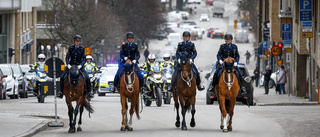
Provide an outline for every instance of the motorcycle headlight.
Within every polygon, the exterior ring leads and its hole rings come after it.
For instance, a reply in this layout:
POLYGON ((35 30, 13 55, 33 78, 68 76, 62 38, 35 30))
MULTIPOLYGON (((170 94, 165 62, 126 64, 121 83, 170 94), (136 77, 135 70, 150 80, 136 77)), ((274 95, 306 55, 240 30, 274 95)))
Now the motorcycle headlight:
POLYGON ((39 76, 42 77, 46 77, 46 73, 39 73, 39 76))
POLYGON ((89 77, 93 77, 93 74, 89 74, 89 77))
POLYGON ((172 74, 167 73, 165 74, 166 78, 172 78, 172 74))
POLYGON ((161 74, 154 74, 153 78, 154 77, 156 79, 160 79, 161 78, 161 74))

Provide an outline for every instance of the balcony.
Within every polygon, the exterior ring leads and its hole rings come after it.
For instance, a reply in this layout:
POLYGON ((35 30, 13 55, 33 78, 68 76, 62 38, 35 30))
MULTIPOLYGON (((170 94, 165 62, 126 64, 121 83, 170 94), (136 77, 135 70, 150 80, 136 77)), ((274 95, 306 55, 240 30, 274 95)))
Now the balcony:
POLYGON ((21 9, 21 0, 0 0, 0 11, 11 10, 17 10, 21 9))

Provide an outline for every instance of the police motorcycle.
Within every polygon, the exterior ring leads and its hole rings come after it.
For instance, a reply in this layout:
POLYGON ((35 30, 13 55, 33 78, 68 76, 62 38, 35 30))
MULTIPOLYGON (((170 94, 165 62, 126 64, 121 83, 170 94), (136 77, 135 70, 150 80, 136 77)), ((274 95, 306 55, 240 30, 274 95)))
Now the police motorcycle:
POLYGON ((164 82, 163 83, 163 96, 164 104, 170 104, 171 102, 172 92, 171 79, 172 81, 173 67, 175 67, 171 64, 166 64, 163 66, 163 70, 162 70, 164 82))
POLYGON ((150 67, 151 71, 147 72, 149 73, 147 78, 146 79, 146 89, 143 89, 143 93, 142 94, 144 102, 144 103, 146 106, 150 106, 152 102, 152 101, 156 101, 156 104, 159 108, 162 104, 162 98, 163 94, 162 93, 162 89, 164 81, 163 74, 162 76, 161 68, 159 63, 155 63, 153 64, 155 65, 150 67))
MULTIPOLYGON (((39 65, 36 69, 32 69, 28 72, 36 72, 35 80, 36 82, 34 84, 34 90, 33 88, 34 93, 33 93, 37 98, 39 103, 44 103, 45 97, 48 95, 43 95, 42 96, 41 91, 45 91, 49 89, 41 89, 45 87, 41 87, 41 83, 49 81, 52 81, 52 79, 48 77, 48 76, 45 70, 45 64, 43 63, 38 63, 39 65)), ((34 65, 30 66, 33 67, 33 66, 34 65)))
POLYGON ((95 66, 94 66, 91 64, 87 64, 84 69, 86 69, 84 70, 88 73, 90 80, 91 84, 91 88, 93 92, 93 94, 96 94, 99 89, 100 83, 100 78, 99 74, 98 76, 99 70, 95 70, 95 66))

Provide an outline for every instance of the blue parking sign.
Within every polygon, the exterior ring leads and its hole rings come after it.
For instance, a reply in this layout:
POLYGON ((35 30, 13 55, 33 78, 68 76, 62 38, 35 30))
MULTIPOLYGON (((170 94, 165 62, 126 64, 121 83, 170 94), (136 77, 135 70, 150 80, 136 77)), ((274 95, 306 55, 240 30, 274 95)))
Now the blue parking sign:
POLYGON ((291 24, 289 23, 286 23, 282 24, 282 32, 291 32, 291 24))
POLYGON ((312 10, 312 0, 300 0, 300 10, 312 10))
POLYGON ((291 40, 291 32, 282 32, 282 40, 291 40))

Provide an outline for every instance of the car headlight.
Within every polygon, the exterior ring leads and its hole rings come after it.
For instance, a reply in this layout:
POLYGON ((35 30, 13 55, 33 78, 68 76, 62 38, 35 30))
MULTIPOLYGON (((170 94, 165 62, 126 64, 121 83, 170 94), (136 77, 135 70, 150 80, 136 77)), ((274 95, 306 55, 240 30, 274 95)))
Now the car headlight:
POLYGON ((46 77, 46 73, 39 73, 39 77, 46 77))
POLYGON ((161 74, 155 74, 152 76, 156 79, 160 79, 161 78, 161 74))
POLYGON ((172 74, 167 73, 165 74, 166 78, 172 78, 172 74))

